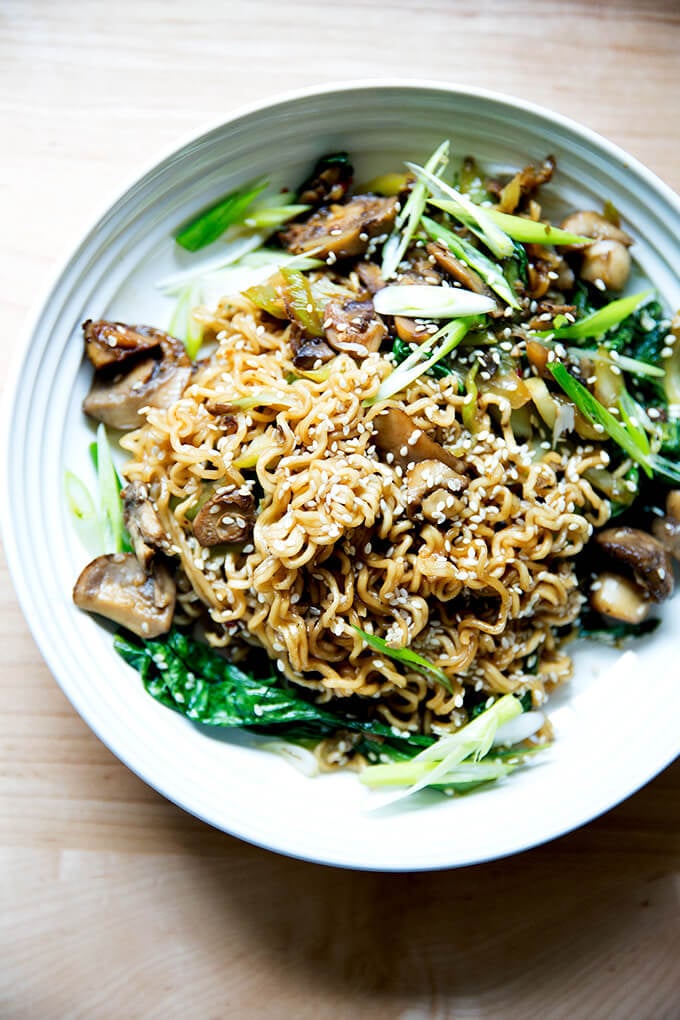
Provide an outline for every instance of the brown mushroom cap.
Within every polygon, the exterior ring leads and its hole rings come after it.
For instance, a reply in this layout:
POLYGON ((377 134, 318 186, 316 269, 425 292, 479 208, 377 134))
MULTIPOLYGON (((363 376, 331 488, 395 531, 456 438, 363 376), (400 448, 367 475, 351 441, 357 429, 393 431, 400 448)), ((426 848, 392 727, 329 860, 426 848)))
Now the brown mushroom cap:
POLYGON ((362 358, 378 350, 387 333, 386 327, 375 311, 372 301, 358 301, 354 300, 343 302, 334 299, 326 305, 324 316, 325 339, 336 351, 343 352, 362 358))
POLYGON ((652 530, 654 535, 676 560, 680 560, 680 490, 671 490, 668 494, 666 502, 666 513, 664 517, 655 519, 652 526, 652 530))
POLYGON ((673 593, 674 583, 671 558, 667 550, 655 537, 641 530, 624 526, 604 529, 595 536, 595 542, 607 555, 621 566, 631 571, 635 580, 651 601, 659 603, 669 597, 673 593))
POLYGON ((224 543, 244 541, 251 535, 255 513, 253 494, 246 487, 241 489, 222 487, 215 492, 201 507, 193 522, 194 535, 202 546, 210 547, 224 543))
POLYGON ((462 286, 471 291, 482 294, 490 292, 481 277, 472 269, 454 255, 446 246, 439 242, 432 242, 427 244, 426 251, 433 257, 440 268, 455 280, 462 284, 462 286))
POLYGON ((304 254, 315 248, 320 258, 326 258, 330 255, 340 258, 355 257, 365 253, 372 239, 390 231, 397 213, 398 203, 395 197, 378 197, 371 195, 359 195, 344 204, 334 204, 319 210, 302 223, 294 223, 281 233, 280 237, 285 247, 294 254, 304 254))
POLYGON ((439 461, 458 473, 461 477, 465 479, 466 467, 464 460, 448 452, 437 442, 415 425, 406 413, 396 408, 388 408, 371 419, 374 431, 374 443, 378 450, 392 455, 391 462, 406 468, 409 464, 429 460, 439 461))
POLYGON ((139 413, 145 406, 166 407, 180 398, 191 376, 191 363, 181 342, 169 334, 151 327, 142 325, 128 326, 123 323, 100 320, 96 322, 89 320, 83 324, 87 354, 97 369, 91 389, 83 403, 85 413, 114 428, 123 429, 137 428, 141 423, 139 413))
POLYGON ((138 362, 128 371, 115 377, 111 380, 96 376, 90 391, 83 402, 83 409, 85 413, 111 427, 124 430, 136 428, 141 424, 140 412, 147 406, 164 408, 179 400, 191 377, 191 366, 163 360, 159 361, 152 357, 138 362))
POLYGON ((128 325, 124 323, 104 320, 87 320, 82 326, 85 343, 85 353, 97 370, 119 363, 135 355, 153 350, 170 342, 174 345, 179 342, 167 334, 153 327, 142 325, 128 325))
POLYGON ((176 593, 175 582, 166 566, 161 563, 154 563, 151 572, 147 573, 132 553, 100 555, 85 567, 76 581, 73 592, 74 603, 81 609, 101 615, 125 627, 142 638, 151 638, 166 633, 172 625, 176 593))

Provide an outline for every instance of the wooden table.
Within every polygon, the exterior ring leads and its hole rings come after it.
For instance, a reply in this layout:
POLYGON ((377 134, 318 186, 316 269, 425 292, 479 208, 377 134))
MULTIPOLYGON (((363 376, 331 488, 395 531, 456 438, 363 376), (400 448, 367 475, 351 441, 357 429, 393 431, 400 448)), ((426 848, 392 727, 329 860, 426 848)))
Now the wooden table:
MULTIPOLYGON (((162 799, 113 758, 76 715, 40 659, 2 566, 0 581, 1 677, 0 760, 0 1016, 9 1020, 128 1018, 264 1018, 410 1020, 421 1018, 618 1018, 672 1020, 680 1016, 678 884, 680 765, 676 764, 625 803, 578 832, 515 858, 459 871, 411 877, 343 872, 280 858, 212 830, 162 799)), ((0 373, 2 380, 30 304, 83 229, 117 189, 174 140, 243 103, 292 87, 349 77, 422 76, 503 90, 553 107, 591 126, 633 152, 676 189, 680 188, 680 142, 677 129, 680 27, 678 2, 502 0, 474 3, 347 0, 337 5, 308 0, 229 2, 5 0, 0 7, 1 221, 0 263, 3 303, 0 373)))

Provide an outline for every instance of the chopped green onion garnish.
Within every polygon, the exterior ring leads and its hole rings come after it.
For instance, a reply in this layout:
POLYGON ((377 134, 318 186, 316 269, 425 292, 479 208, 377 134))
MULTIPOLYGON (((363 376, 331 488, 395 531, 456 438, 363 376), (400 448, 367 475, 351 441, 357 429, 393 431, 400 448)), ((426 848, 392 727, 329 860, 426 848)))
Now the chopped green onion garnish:
POLYGON ((107 532, 107 538, 110 542, 113 552, 121 552, 124 547, 123 538, 124 534, 123 511, 118 476, 112 459, 105 426, 101 422, 98 427, 96 436, 97 466, 100 505, 107 532))
POLYGON ((428 185, 433 197, 439 200, 439 204, 443 209, 442 200, 446 203, 446 210, 479 236, 497 258, 507 258, 513 254, 514 248, 512 240, 487 214, 487 210, 474 204, 467 195, 455 190, 427 169, 408 162, 407 166, 415 173, 419 180, 423 181, 428 185))
POLYGON ((375 295, 373 301, 375 309, 379 314, 433 319, 450 318, 484 314, 495 309, 496 303, 490 298, 457 287, 414 284, 412 285, 390 285, 378 291, 375 295))
POLYGON ((195 252, 215 241, 233 224, 241 221, 246 211, 253 201, 267 186, 266 180, 250 183, 228 194, 188 223, 175 237, 176 242, 188 251, 195 252))
POLYGON ((451 683, 445 672, 425 658, 409 649, 393 648, 383 639, 378 636, 368 633, 356 626, 352 625, 352 629, 361 636, 368 645, 375 650, 401 663, 411 667, 420 672, 424 672, 433 676, 451 693, 451 683))
POLYGON ((599 337, 613 327, 618 325, 631 314, 652 294, 651 289, 643 292, 613 301, 598 310, 571 324, 552 330, 537 332, 536 335, 541 338, 548 337, 556 339, 582 339, 599 337))
POLYGON ((445 244, 451 252, 479 274, 492 290, 500 296, 507 304, 516 309, 521 307, 515 293, 503 274, 499 266, 490 260, 480 251, 467 241, 441 225, 427 216, 422 216, 422 224, 430 237, 445 244))
POLYGON ((491 749, 498 728, 523 712, 520 700, 512 695, 505 695, 497 700, 493 705, 453 734, 442 738, 406 763, 411 767, 404 772, 400 771, 403 764, 370 766, 361 773, 360 778, 365 785, 372 787, 388 785, 408 785, 408 789, 394 799, 414 793, 428 786, 446 783, 445 777, 464 762, 478 762, 486 756, 491 749))
POLYGON ((203 331, 202 325, 198 322, 193 313, 194 307, 201 302, 201 294, 198 284, 190 284, 180 292, 169 326, 170 334, 183 341, 187 354, 193 362, 198 354, 202 343, 203 331))
POLYGON ((388 399, 408 386, 459 345, 476 320, 472 319, 458 319, 447 324, 434 334, 402 362, 382 383, 374 396, 363 401, 365 407, 388 399), (442 341, 429 357, 423 361, 424 356, 438 341, 442 341))
MULTIPOLYGON (((383 246, 383 256, 381 270, 384 280, 392 278, 408 247, 417 229, 426 205, 427 193, 426 186, 420 181, 416 181, 406 202, 395 222, 395 229, 383 246)), ((425 165, 428 171, 437 172, 448 161, 449 142, 445 141, 435 151, 425 165)))
POLYGON ((620 422, 592 395, 588 389, 572 376, 561 363, 551 363, 549 368, 556 381, 579 410, 592 424, 601 426, 609 437, 616 443, 651 476, 651 472, 648 456, 641 451, 639 444, 630 434, 625 425, 620 422))
POLYGON ((549 224, 501 212, 492 208, 486 208, 485 213, 514 240, 523 243, 570 246, 575 245, 587 245, 593 243, 594 239, 574 234, 549 224))
POLYGON ((64 486, 67 503, 76 523, 81 539, 88 550, 93 556, 99 555, 105 545, 101 519, 89 490, 79 477, 67 469, 64 475, 64 486))
POLYGON ((253 209, 243 221, 244 225, 249 228, 258 229, 276 230, 290 220, 309 210, 312 206, 300 204, 270 206, 253 209))

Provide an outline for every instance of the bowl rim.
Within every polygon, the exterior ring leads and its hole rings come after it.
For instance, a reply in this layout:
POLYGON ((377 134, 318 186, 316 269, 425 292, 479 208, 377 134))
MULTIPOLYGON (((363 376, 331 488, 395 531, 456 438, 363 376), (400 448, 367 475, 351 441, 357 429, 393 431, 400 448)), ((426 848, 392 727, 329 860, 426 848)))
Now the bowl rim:
MULTIPOLYGON (((352 92, 397 90, 470 97, 538 117, 576 136, 637 175, 667 204, 680 214, 680 196, 653 171, 638 159, 594 130, 565 115, 539 104, 498 91, 428 78, 390 77, 345 79, 287 90, 237 106, 228 115, 209 119, 158 150, 101 201, 97 211, 73 239, 68 240, 27 312, 19 341, 10 357, 1 415, 0 476, 7 492, 11 483, 10 466, 11 424, 19 394, 19 385, 32 339, 45 309, 72 261, 113 208, 124 200, 132 188, 190 145, 228 125, 266 111, 272 111, 300 100, 352 92)), ((647 784, 675 759, 673 754, 613 802, 607 797, 591 806, 577 824, 567 821, 527 842, 523 840, 515 845, 510 839, 502 849, 450 863, 424 864, 406 867, 402 864, 373 865, 347 861, 341 857, 320 859, 312 854, 274 846, 241 832, 238 825, 225 829, 172 793, 165 782, 151 781, 143 771, 130 764, 125 749, 114 748, 115 740, 101 732, 100 723, 74 693, 61 684, 59 663, 54 660, 39 616, 33 609, 30 588, 22 573, 16 529, 7 499, 0 506, 0 529, 10 576, 22 613, 42 657, 59 686, 78 714, 97 737, 126 767, 165 798, 204 822, 244 841, 282 855, 323 865, 378 872, 433 871, 493 861, 542 845, 583 826, 619 804, 647 784)))

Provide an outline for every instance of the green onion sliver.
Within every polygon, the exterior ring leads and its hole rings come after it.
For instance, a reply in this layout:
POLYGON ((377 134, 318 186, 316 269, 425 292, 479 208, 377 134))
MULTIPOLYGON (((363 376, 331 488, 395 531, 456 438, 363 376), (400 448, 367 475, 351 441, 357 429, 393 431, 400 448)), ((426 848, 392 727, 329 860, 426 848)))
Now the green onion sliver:
POLYGON ((556 381, 582 414, 594 425, 601 426, 608 436, 628 454, 630 458, 641 465, 647 474, 651 477, 650 457, 641 450, 638 439, 634 438, 625 426, 620 422, 577 380, 568 372, 564 365, 552 362, 548 367, 556 381))
POLYGON ((452 691, 450 680, 444 671, 423 657, 409 649, 392 648, 383 638, 366 632, 352 624, 352 629, 373 649, 387 656, 420 672, 424 672, 433 676, 450 692, 452 691))
POLYGON ((97 468, 100 506, 113 552, 121 552, 123 548, 123 538, 124 528, 122 503, 117 473, 112 459, 105 426, 101 422, 97 429, 96 439, 97 461, 97 468))
POLYGON ((599 337, 613 327, 618 325, 636 310, 653 292, 649 290, 610 302, 602 308, 567 326, 563 326, 553 330, 537 332, 537 336, 541 338, 566 339, 582 339, 599 337))
POLYGON ((365 407, 388 399, 408 386, 459 345, 476 320, 472 319, 459 319, 448 323, 438 331, 398 366, 382 383, 374 396, 363 401, 365 407), (427 359, 423 360, 423 356, 437 341, 443 341, 427 359))
POLYGON ((512 240, 487 214, 487 210, 474 204, 468 196, 455 190, 427 169, 407 162, 407 166, 428 186, 434 198, 448 200, 447 210, 477 234, 497 258, 507 258, 513 254, 514 248, 512 240))
POLYGON ((577 235, 549 224, 501 212, 492 208, 486 208, 485 213, 512 239, 521 243, 552 245, 579 246, 592 244, 595 239, 577 235))
MULTIPOLYGON (((384 279, 388 280, 393 277, 417 229, 426 205, 427 195, 427 188, 419 179, 413 186, 409 197, 397 217, 394 230, 384 245, 381 271, 384 279)), ((449 141, 444 141, 435 151, 425 165, 426 170, 435 172, 447 164, 449 148, 449 141)))
POLYGON ((422 216, 422 224, 430 237, 442 243, 458 258, 479 274, 489 287, 503 299, 511 307, 517 309, 521 307, 517 297, 498 265, 493 262, 480 251, 467 241, 441 225, 427 216, 422 216))
POLYGON ((189 251, 195 252, 217 240, 231 225, 240 221, 253 201, 267 186, 267 181, 258 181, 247 184, 225 196, 193 219, 174 236, 177 244, 189 251))

